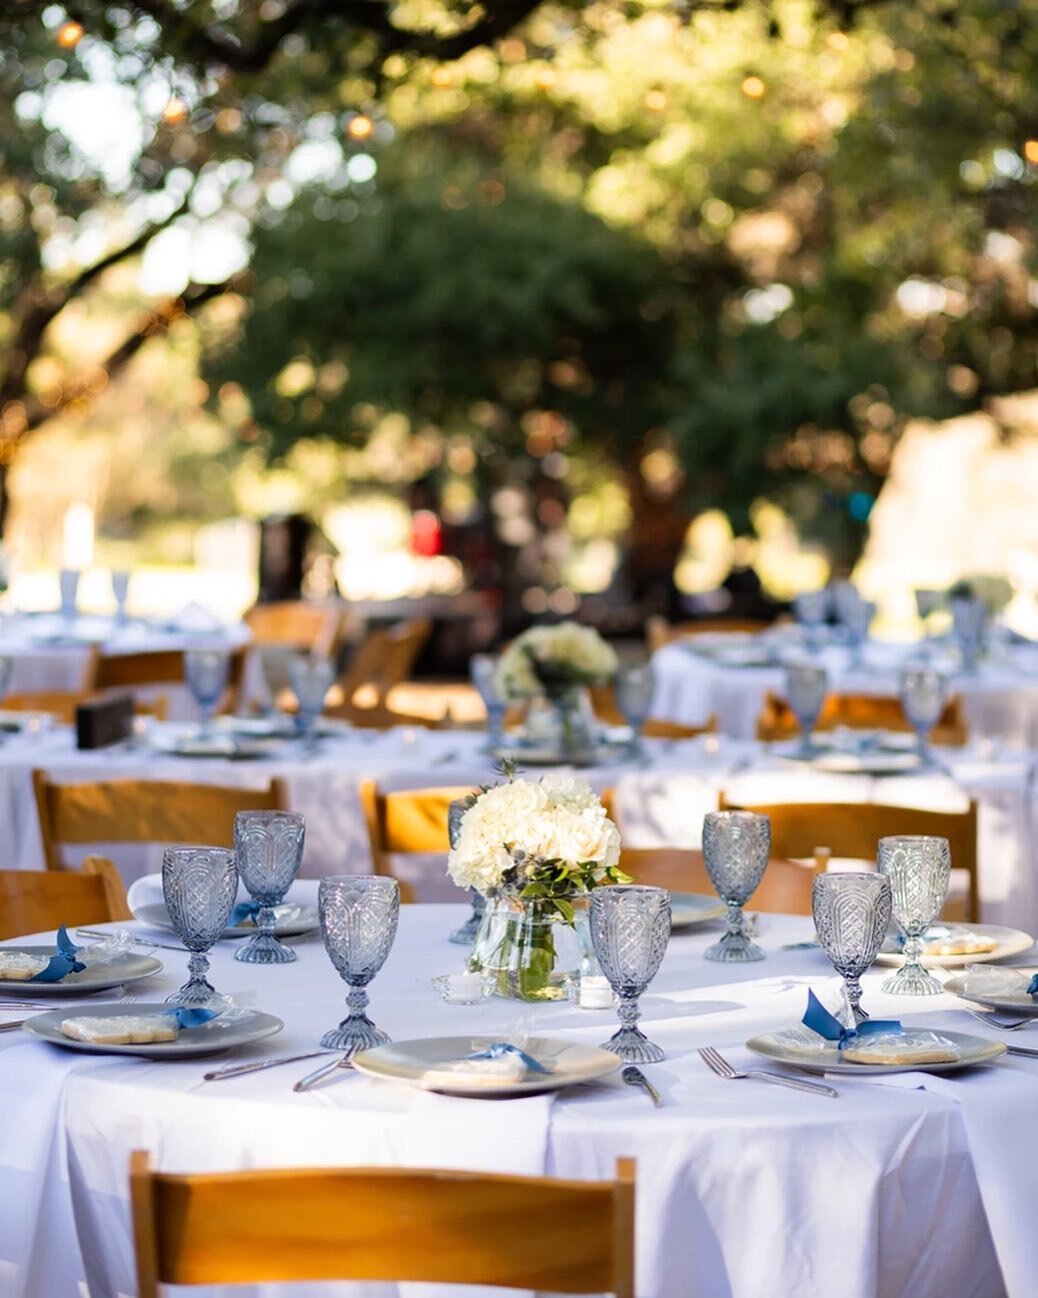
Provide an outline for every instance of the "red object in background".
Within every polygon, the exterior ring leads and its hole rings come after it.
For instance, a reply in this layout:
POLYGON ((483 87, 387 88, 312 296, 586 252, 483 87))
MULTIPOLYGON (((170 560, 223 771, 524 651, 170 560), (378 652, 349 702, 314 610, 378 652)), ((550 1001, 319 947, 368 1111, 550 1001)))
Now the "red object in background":
POLYGON ((439 517, 431 510, 416 510, 412 516, 410 548, 413 554, 423 557, 434 557, 442 552, 442 527, 439 517))

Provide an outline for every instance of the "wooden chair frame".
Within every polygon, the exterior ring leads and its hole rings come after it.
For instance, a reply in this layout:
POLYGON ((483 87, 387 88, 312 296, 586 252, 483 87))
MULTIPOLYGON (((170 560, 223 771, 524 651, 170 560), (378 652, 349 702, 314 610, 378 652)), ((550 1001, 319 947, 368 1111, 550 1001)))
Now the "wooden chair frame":
POLYGON ((617 1159, 615 1180, 598 1182, 430 1169, 389 1168, 253 1170, 203 1174, 170 1174, 152 1171, 149 1153, 137 1149, 130 1158, 130 1193, 137 1261, 138 1298, 158 1298, 160 1284, 184 1285, 317 1280, 421 1281, 454 1284, 487 1284, 560 1293, 614 1293, 619 1298, 634 1298, 635 1172, 633 1159, 617 1159))
POLYGON ((244 621, 252 633, 254 646, 277 645, 312 653, 324 657, 334 657, 338 650, 341 630, 345 612, 341 606, 317 603, 305 600, 284 600, 256 604, 244 614, 244 621))
MULTIPOLYGON (((374 873, 394 877, 391 858, 395 854, 417 854, 446 853, 449 848, 448 814, 451 801, 468 796, 476 791, 472 786, 456 786, 390 791, 382 791, 373 779, 360 783, 359 796, 367 828, 374 873)), ((412 900, 412 891, 406 881, 401 882, 401 899, 406 901, 412 900)))
POLYGON ((232 848, 234 815, 239 810, 284 810, 288 805, 284 782, 275 778, 262 790, 181 782, 130 779, 82 783, 54 783, 43 770, 34 770, 32 778, 46 866, 50 870, 64 869, 60 844, 131 843, 201 843, 232 848))
MULTIPOLYGON (((162 650, 123 654, 96 654, 87 673, 85 688, 96 693, 116 689, 136 689, 171 683, 185 683, 185 650, 162 650)), ((229 649, 230 660, 228 686, 220 705, 222 710, 235 710, 239 702, 249 646, 241 645, 229 649)))
POLYGON ((133 919, 127 903, 125 887, 114 864, 103 856, 87 856, 78 871, 0 870, 0 940, 57 928, 62 923, 80 925, 133 919))
MULTIPOLYGON (((900 701, 896 696, 835 692, 827 695, 814 729, 824 732, 839 727, 854 729, 883 729, 907 732, 913 729, 906 718, 900 701)), ((757 739, 767 742, 792 738, 799 734, 800 728, 792 709, 786 699, 770 691, 765 696, 763 707, 757 721, 757 739)), ((930 733, 931 742, 942 745, 961 745, 967 742, 968 730, 959 696, 953 696, 946 701, 940 717, 930 733)))

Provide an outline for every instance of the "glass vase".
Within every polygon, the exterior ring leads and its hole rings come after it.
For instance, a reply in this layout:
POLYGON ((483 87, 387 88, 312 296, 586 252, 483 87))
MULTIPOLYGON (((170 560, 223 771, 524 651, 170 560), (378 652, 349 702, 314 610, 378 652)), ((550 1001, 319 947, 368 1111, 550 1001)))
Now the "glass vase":
POLYGON ((596 745, 596 721, 588 689, 584 685, 555 690, 531 701, 527 713, 525 728, 529 739, 557 751, 561 761, 577 764, 588 764, 594 760, 596 745))
POLYGON ((572 982, 591 947, 587 929, 587 899, 573 899, 575 915, 572 923, 565 921, 551 902, 500 895, 488 900, 468 965, 493 978, 494 994, 501 997, 533 1002, 563 1000, 568 997, 572 982))

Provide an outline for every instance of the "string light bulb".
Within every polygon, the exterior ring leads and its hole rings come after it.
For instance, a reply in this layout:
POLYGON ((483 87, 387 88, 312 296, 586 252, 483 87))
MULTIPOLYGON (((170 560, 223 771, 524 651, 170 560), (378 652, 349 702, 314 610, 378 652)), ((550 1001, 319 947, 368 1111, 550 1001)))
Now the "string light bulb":
POLYGON ((60 48, 73 49, 83 37, 85 33, 83 25, 76 20, 67 20, 58 28, 55 39, 60 48))
POLYGON ((1038 165, 1038 139, 1029 139, 1024 143, 1023 150, 1024 156, 1027 162, 1034 165, 1038 165))
POLYGON ((662 112, 667 108, 668 100, 666 93, 661 88, 652 88, 645 93, 644 100, 645 107, 650 111, 655 112, 662 112))
POLYGON ((369 139, 374 131, 374 121, 364 113, 356 113, 349 121, 346 128, 347 133, 351 139, 361 141, 369 139))
POLYGON ((767 88, 763 79, 755 75, 751 75, 746 77, 742 83, 741 89, 743 94, 748 97, 754 99, 759 99, 764 97, 767 88))
POLYGON ((188 114, 188 106, 184 100, 175 95, 167 102, 162 111, 162 119, 164 124, 168 126, 176 125, 184 121, 188 114))

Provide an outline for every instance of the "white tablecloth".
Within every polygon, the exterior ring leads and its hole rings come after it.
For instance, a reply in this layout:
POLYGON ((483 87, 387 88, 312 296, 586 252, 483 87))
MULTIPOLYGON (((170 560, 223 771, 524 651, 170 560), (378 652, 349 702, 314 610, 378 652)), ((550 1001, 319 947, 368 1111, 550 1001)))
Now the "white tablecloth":
MULTIPOLYGON (((979 848, 983 918, 1038 933, 1038 877, 1033 858, 1031 757, 1024 754, 970 749, 948 754, 952 775, 914 775, 882 779, 824 774, 778 760, 759 745, 710 738, 680 743, 650 742, 648 765, 619 760, 577 771, 597 789, 613 788, 624 841, 631 846, 699 846, 703 815, 716 807, 720 790, 745 801, 824 800, 879 801, 911 806, 959 809, 975 798, 980 806, 979 848)), ((388 789, 494 782, 491 759, 481 752, 486 737, 476 733, 402 729, 385 733, 357 731, 324 741, 316 753, 306 754, 294 743, 282 744, 261 760, 196 759, 126 747, 79 753, 65 730, 11 739, 0 747, 0 814, 7 829, 5 864, 17 868, 39 868, 43 861, 29 775, 33 766, 43 767, 62 782, 123 776, 193 780, 247 787, 266 783, 274 774, 287 780, 290 805, 308 816, 303 875, 367 871, 371 860, 357 794, 360 780, 374 777, 388 789)), ((411 870, 421 900, 454 900, 458 894, 438 868, 401 859, 401 870, 411 870)), ((157 856, 122 847, 110 849, 128 881, 157 867, 157 856)), ((160 735, 176 733, 175 727, 161 727, 160 735)))
MULTIPOLYGON (((810 935, 810 920, 766 916, 759 938, 768 960, 742 968, 705 962, 701 952, 717 933, 675 935, 657 980, 642 1000, 643 1027, 667 1051, 666 1061, 647 1070, 665 1098, 661 1111, 616 1078, 562 1092, 538 1119, 503 1102, 445 1099, 437 1107, 411 1088, 353 1074, 306 1094, 293 1094, 290 1084, 312 1066, 311 1061, 229 1081, 202 1083, 209 1061, 115 1060, 64 1051, 15 1033, 0 1035, 0 1087, 6 1119, 0 1130, 0 1297, 75 1298, 85 1276, 93 1298, 134 1293, 126 1192, 128 1152, 145 1146, 165 1170, 213 1170, 270 1165, 404 1165, 431 1154, 424 1115, 451 1111, 431 1147, 447 1165, 514 1167, 516 1145, 546 1124, 541 1171, 557 1176, 606 1177, 620 1154, 637 1159, 639 1298, 951 1298, 1031 1298, 1033 1287, 1003 1285, 992 1237, 1013 1274, 1038 1274, 1038 1237, 1029 1227, 1029 1199, 1018 1183, 1019 1164, 1038 1165, 1038 1061, 1015 1058, 953 1078, 939 1093, 839 1078, 837 1101, 749 1081, 725 1082, 708 1073, 693 1048, 713 1043, 740 1066, 752 1062, 745 1040, 800 1019, 808 985, 825 992, 834 978, 821 952, 780 949, 810 935), (998 1110, 996 1123, 966 1123, 978 1103, 998 1110), (477 1152, 465 1137, 466 1117, 489 1136, 477 1152)), ((459 906, 405 906, 394 950, 371 988, 371 1017, 397 1040, 438 1035, 507 1034, 524 1006, 494 999, 474 1008, 437 1001, 428 977, 458 967, 461 952, 445 940, 464 912, 459 906)), ((287 1020, 281 1036, 240 1052, 255 1057, 308 1050, 343 1013, 344 990, 318 940, 299 940, 297 965, 264 967, 233 962, 233 943, 222 943, 213 956, 213 984, 287 1020)), ((865 1002, 874 1014, 968 1031, 975 1026, 950 997, 895 1000, 878 991, 879 973, 865 975, 865 1002)), ((561 1004, 533 1009, 533 1029, 598 1044, 613 1031, 615 1015, 561 1004)), ((224 1289, 225 1298, 393 1294, 396 1288, 339 1285, 224 1289)), ((147 985, 147 997, 163 998, 183 980, 184 960, 161 950, 167 968, 147 985)), ((312 899, 314 884, 300 883, 299 897, 312 899)))
MULTIPOLYGON (((767 691, 785 695, 784 672, 780 666, 743 667, 724 665, 694 650, 695 636, 688 641, 669 644, 652 656, 657 685, 651 715, 694 726, 716 714, 721 732, 736 738, 753 738, 767 691)), ((1007 652, 999 662, 983 662, 975 673, 949 672, 948 691, 962 695, 971 736, 996 738, 1023 748, 1038 748, 1038 662, 1031 647, 1007 652)), ((851 692, 897 695, 899 670, 919 647, 875 643, 868 645, 862 668, 849 669, 849 650, 839 647, 826 648, 817 657, 829 667, 831 688, 851 692)))

